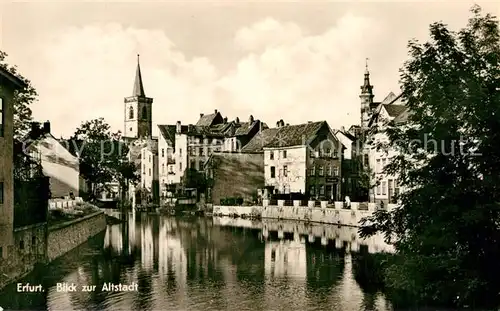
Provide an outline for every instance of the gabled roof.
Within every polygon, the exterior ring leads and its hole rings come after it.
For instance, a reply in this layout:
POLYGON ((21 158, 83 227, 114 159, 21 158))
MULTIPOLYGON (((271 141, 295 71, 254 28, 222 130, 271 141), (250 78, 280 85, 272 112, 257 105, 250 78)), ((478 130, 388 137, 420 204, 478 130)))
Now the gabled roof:
POLYGON ((318 132, 323 126, 327 125, 326 121, 317 121, 319 122, 314 122, 296 125, 289 125, 283 126, 278 128, 278 133, 267 142, 265 142, 264 148, 274 148, 285 147, 300 146, 305 145, 311 141, 315 137, 318 132))
POLYGON ((256 120, 251 123, 249 122, 241 122, 237 124, 236 125, 236 130, 234 134, 236 136, 244 136, 249 134, 252 129, 256 126, 258 126, 260 122, 259 120, 256 120))
POLYGON ((6 68, 2 66, 0 66, 0 78, 2 78, 6 80, 10 83, 16 88, 21 89, 27 87, 27 84, 20 78, 12 73, 6 68))
POLYGON ((406 107, 402 105, 399 105, 390 104, 386 105, 383 105, 383 108, 386 110, 390 117, 396 117, 406 110, 406 107))
POLYGON ((262 152, 264 147, 266 143, 267 142, 271 141, 278 132, 280 128, 266 128, 268 129, 264 129, 255 135, 240 151, 246 153, 251 152, 262 152))
POLYGON ((384 99, 381 103, 382 104, 389 104, 394 101, 397 97, 393 92, 390 92, 384 99))
POLYGON ((220 113, 221 112, 216 111, 215 113, 206 115, 201 115, 200 118, 196 124, 196 126, 210 126, 224 122, 223 121, 223 119, 220 113))
POLYGON ((175 141, 176 125, 158 125, 158 128, 160 132, 160 135, 166 140, 168 144, 174 147, 175 147, 175 141))

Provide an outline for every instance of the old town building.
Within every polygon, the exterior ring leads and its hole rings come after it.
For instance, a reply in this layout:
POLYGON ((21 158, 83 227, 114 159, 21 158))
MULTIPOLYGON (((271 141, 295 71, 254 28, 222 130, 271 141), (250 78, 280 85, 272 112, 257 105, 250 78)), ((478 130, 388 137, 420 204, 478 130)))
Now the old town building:
POLYGON ((286 194, 299 193, 315 199, 339 200, 341 192, 341 163, 343 147, 326 121, 312 122, 296 125, 288 125, 279 120, 276 129, 264 130, 262 135, 254 138, 256 142, 249 142, 254 146, 261 145, 264 152, 264 167, 265 185, 268 192, 276 194, 286 194))

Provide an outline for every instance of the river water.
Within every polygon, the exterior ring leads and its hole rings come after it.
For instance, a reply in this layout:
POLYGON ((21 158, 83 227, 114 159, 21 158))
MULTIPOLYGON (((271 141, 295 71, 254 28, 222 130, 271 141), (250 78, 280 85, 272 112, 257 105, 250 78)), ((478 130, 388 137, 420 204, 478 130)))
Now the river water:
POLYGON ((316 224, 311 226, 296 222, 270 221, 255 221, 225 218, 178 218, 156 215, 134 214, 117 216, 127 219, 127 223, 108 226, 105 232, 19 282, 42 286, 45 292, 35 293, 19 293, 15 283, 0 292, 0 307, 7 310, 204 310, 305 310, 357 310, 391 310, 391 306, 376 288, 364 286, 356 276, 363 265, 356 264, 361 252, 364 256, 390 249, 380 237, 369 240, 359 240, 355 228, 316 224), (129 285, 132 291, 102 291, 109 283, 129 285), (76 292, 61 291, 62 284, 76 284, 76 292), (87 292, 82 290, 83 285, 96 286, 95 291, 87 292))

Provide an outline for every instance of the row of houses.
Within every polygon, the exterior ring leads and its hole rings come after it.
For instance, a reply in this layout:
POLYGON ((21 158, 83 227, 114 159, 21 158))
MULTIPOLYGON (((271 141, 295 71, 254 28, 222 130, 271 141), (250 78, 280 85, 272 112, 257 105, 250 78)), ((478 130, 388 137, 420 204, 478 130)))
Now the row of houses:
MULTIPOLYGON (((241 197, 248 201, 255 201, 256 197, 284 194, 300 194, 309 198, 327 200, 342 200, 348 195, 352 200, 392 202, 394 197, 400 192, 396 176, 387 176, 382 170, 394 154, 376 150, 374 142, 384 138, 381 133, 366 137, 372 127, 383 127, 389 119, 402 123, 406 121, 408 112, 400 97, 391 92, 380 102, 374 102, 373 87, 370 83, 370 73, 366 70, 360 96, 361 122, 346 129, 333 130, 326 121, 308 122, 291 126, 280 119, 273 128, 251 115, 246 118, 230 120, 217 110, 209 114, 201 114, 195 124, 183 124, 180 120, 174 124, 159 124, 157 137, 152 136, 152 110, 153 99, 145 95, 140 66, 138 62, 132 95, 124 98, 124 138, 129 147, 128 160, 135 164, 140 175, 140 182, 129 186, 128 199, 137 202, 138 192, 145 193, 148 201, 159 203, 170 200, 183 192, 182 184, 187 170, 195 170, 203 174, 209 182, 204 192, 206 201, 218 204, 220 200, 229 197, 241 197), (367 170, 370 176, 366 179, 367 170)), ((79 173, 79 162, 76 154, 69 151, 67 141, 55 138, 50 132, 50 122, 34 123, 24 140, 30 140, 29 148, 24 147, 32 157, 42 164, 44 174, 51 178, 51 197, 61 197, 86 191, 86 185, 79 173)), ((103 199, 113 199, 121 196, 119 184, 115 181, 102 195, 103 199)))
POLYGON ((133 95, 125 98, 125 132, 133 133, 128 139, 132 147, 130 157, 140 171, 141 181, 137 188, 146 189, 155 200, 172 197, 179 193, 186 170, 196 170, 203 173, 210 182, 206 200, 217 203, 225 197, 236 196, 255 199, 256 189, 262 189, 260 195, 283 194, 300 194, 316 199, 342 200, 347 195, 353 200, 392 202, 400 190, 396 176, 386 176, 383 169, 393 155, 376 149, 373 142, 383 139, 383 133, 376 134, 372 137, 367 137, 370 127, 382 128, 387 121, 406 122, 408 112, 400 96, 390 93, 380 102, 374 102, 373 87, 370 83, 370 72, 366 69, 360 95, 361 122, 346 129, 333 130, 326 121, 311 122, 295 125, 287 124, 280 119, 273 128, 252 116, 243 121, 238 118, 230 121, 217 110, 210 114, 201 114, 196 124, 183 124, 179 121, 175 124, 158 125, 159 137, 151 136, 152 121, 148 113, 152 108, 152 99, 145 96, 140 67, 138 62, 133 95), (136 112, 143 110, 141 119, 136 112))

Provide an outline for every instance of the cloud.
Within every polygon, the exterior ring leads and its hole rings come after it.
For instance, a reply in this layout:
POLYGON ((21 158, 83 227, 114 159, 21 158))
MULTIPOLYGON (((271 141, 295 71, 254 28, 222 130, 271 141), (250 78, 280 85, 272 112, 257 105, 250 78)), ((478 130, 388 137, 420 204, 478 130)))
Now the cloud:
POLYGON ((249 27, 245 27, 237 31, 235 38, 236 45, 243 50, 250 51, 259 50, 266 47, 292 43, 296 40, 302 38, 302 30, 298 25, 289 22, 285 23, 281 23, 273 18, 268 17, 254 24, 249 27))
POLYGON ((328 30, 320 34, 308 35, 296 24, 280 22, 270 18, 265 19, 235 32, 234 44, 246 52, 229 73, 221 74, 208 58, 187 59, 161 30, 126 28, 118 24, 93 25, 69 28, 55 34, 43 43, 39 68, 32 79, 40 93, 40 104, 34 109, 35 117, 52 120, 54 132, 69 136, 82 121, 103 116, 114 129, 123 130, 123 98, 132 93, 136 54, 141 53, 141 67, 146 95, 154 98, 153 109, 154 124, 172 123, 179 119, 184 123, 195 123, 199 115, 218 109, 231 119, 239 116, 243 121, 251 114, 273 126, 279 118, 291 123, 305 122, 309 120, 327 120, 333 128, 359 121, 359 86, 362 82, 363 62, 368 50, 377 47, 376 38, 381 29, 376 21, 347 14, 328 30))

